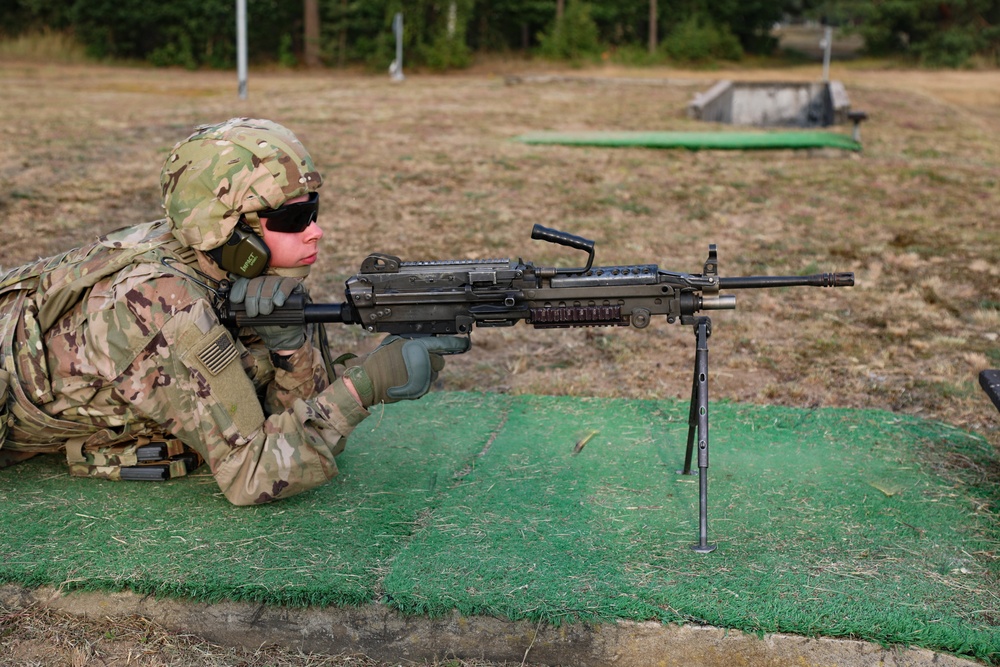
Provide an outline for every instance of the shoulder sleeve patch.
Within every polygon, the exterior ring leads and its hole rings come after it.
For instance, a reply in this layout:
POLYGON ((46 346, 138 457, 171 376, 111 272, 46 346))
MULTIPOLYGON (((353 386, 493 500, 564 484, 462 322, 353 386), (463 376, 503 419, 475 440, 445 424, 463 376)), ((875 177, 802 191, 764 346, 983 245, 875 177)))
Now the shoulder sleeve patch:
POLYGON ((185 363, 202 374, 222 414, 216 415, 216 421, 220 424, 230 420, 242 438, 249 439, 262 427, 265 417, 254 386, 240 361, 240 347, 222 325, 217 325, 205 334, 201 334, 197 326, 193 326, 185 333, 191 337, 181 343, 188 350, 181 355, 185 363))
POLYGON ((240 356, 232 339, 227 333, 223 332, 219 335, 197 354, 199 360, 207 371, 214 377, 240 356))

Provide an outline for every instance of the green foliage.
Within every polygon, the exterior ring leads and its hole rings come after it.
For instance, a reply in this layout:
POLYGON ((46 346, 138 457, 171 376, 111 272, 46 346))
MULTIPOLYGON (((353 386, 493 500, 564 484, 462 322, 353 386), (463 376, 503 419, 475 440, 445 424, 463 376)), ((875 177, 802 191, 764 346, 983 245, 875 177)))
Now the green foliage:
MULTIPOLYGON (((0 0, 0 24, 8 28, 19 26, 23 31, 44 26, 71 30, 93 58, 142 59, 158 65, 191 67, 232 67, 235 63, 235 3, 230 0, 175 0, 155 3, 142 0, 0 0)), ((301 4, 270 0, 248 0, 248 38, 251 56, 258 60, 277 60, 281 44, 274 38, 275 26, 287 26, 289 31, 301 30, 301 4)))
POLYGON ((718 16, 713 14, 717 25, 726 27, 738 39, 743 51, 760 54, 770 54, 777 46, 777 40, 771 35, 772 27, 785 17, 785 11, 795 4, 790 2, 775 2, 771 0, 743 0, 731 4, 732 10, 728 15, 718 16))
POLYGON ((920 55, 923 62, 929 66, 957 68, 964 66, 976 52, 980 50, 984 45, 974 30, 958 27, 933 34, 925 41, 915 46, 914 50, 920 55))
POLYGON ((551 24, 555 15, 555 0, 474 0, 468 24, 468 39, 470 47, 476 50, 499 52, 521 51, 526 53, 538 46, 538 35, 551 24))
MULTIPOLYGON (((786 15, 806 15, 852 26, 863 36, 872 55, 906 55, 931 67, 963 67, 972 62, 1000 64, 1000 0, 679 0, 658 0, 657 34, 664 49, 655 55, 647 52, 650 0, 568 0, 561 22, 555 24, 556 0, 320 0, 322 56, 329 65, 365 63, 383 72, 396 55, 391 25, 396 11, 405 14, 404 65, 442 70, 468 66, 475 51, 539 53, 548 58, 581 62, 609 49, 615 62, 640 65, 660 63, 667 57, 686 63, 738 59, 745 53, 769 54, 775 46, 770 27, 786 15)), ((235 3, 231 0, 175 0, 153 3, 143 0, 0 0, 0 37, 8 40, 55 31, 76 38, 92 57, 145 60, 157 65, 227 68, 235 66, 235 3)), ((303 38, 303 3, 284 0, 247 0, 250 60, 293 66, 300 61, 303 38)))
POLYGON ((86 45, 92 55, 102 58, 150 59, 154 63, 164 65, 179 65, 191 68, 203 65, 218 66, 228 64, 226 53, 232 54, 233 30, 235 7, 230 3, 219 0, 207 0, 197 3, 150 3, 133 0, 74 0, 70 14, 76 34, 86 45))
POLYGON ((386 1, 377 2, 370 0, 326 0, 321 3, 321 47, 327 62, 338 65, 350 63, 363 63, 384 71, 394 57, 394 39, 391 32, 392 15, 386 1))
POLYGON ((645 67, 665 64, 668 59, 662 48, 650 53, 647 46, 641 46, 634 44, 627 44, 611 50, 611 62, 621 65, 639 67, 645 67))
POLYGON ((598 56, 602 49, 596 24, 591 16, 591 5, 580 0, 569 0, 561 20, 554 21, 549 30, 539 36, 539 52, 546 58, 576 62, 598 56))
POLYGON ((423 58, 429 68, 440 71, 467 67, 471 61, 470 51, 465 42, 464 35, 460 36, 457 32, 451 36, 446 33, 439 33, 430 44, 425 47, 422 52, 423 58))
POLYGON ((911 0, 889 0, 884 3, 863 9, 866 19, 860 30, 865 39, 866 47, 870 53, 877 55, 885 55, 890 53, 903 52, 907 50, 911 36, 926 31, 929 27, 921 20, 919 6, 911 0))
MULTIPOLYGON (((604 43, 618 47, 628 45, 646 47, 649 27, 649 0, 620 0, 616 2, 591 2, 591 14, 599 31, 600 40, 604 43)), ((666 0, 659 0, 658 5, 661 12, 667 10, 666 0)))
POLYGON ((661 48, 670 58, 678 62, 703 63, 718 60, 738 60, 742 58, 743 51, 739 41, 732 33, 727 25, 717 26, 709 19, 698 15, 691 17, 674 29, 662 43, 661 48))
POLYGON ((147 55, 146 59, 155 66, 181 66, 190 70, 198 69, 198 62, 193 53, 190 36, 182 32, 173 39, 168 40, 164 45, 154 49, 147 55))
POLYGON ((294 67, 299 63, 293 50, 293 40, 291 34, 285 33, 281 38, 279 44, 279 49, 278 60, 279 64, 285 67, 294 67))
POLYGON ((403 12, 404 20, 403 40, 404 68, 425 66, 435 70, 443 70, 465 67, 471 62, 471 52, 466 35, 474 0, 410 0, 404 4, 401 0, 349 3, 339 0, 330 0, 339 3, 336 25, 328 24, 325 29, 344 34, 346 42, 356 42, 345 59, 364 62, 374 69, 384 71, 395 58, 396 42, 392 27, 396 12, 403 12))
POLYGON ((0 0, 0 36, 13 37, 50 30, 59 31, 66 29, 71 25, 69 13, 72 3, 68 0, 0 0))
POLYGON ((471 2, 445 2, 446 9, 438 19, 436 24, 430 28, 431 40, 421 51, 420 55, 429 68, 440 71, 467 67, 471 61, 470 51, 467 45, 466 32, 469 12, 471 8, 471 2))
POLYGON ((995 0, 956 0, 946 3, 929 0, 887 0, 879 3, 848 3, 861 24, 859 31, 865 39, 868 51, 875 55, 904 54, 912 56, 928 66, 941 67, 965 67, 974 56, 982 55, 996 63, 1000 50, 1000 3, 995 0))

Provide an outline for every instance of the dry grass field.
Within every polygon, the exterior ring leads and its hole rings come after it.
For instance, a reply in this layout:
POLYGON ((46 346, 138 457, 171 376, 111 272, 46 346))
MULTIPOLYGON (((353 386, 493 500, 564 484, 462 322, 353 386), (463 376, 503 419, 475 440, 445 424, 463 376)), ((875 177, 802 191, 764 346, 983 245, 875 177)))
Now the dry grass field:
MULTIPOLYGON (((495 63, 455 76, 412 75, 395 85, 387 76, 270 71, 251 74, 249 100, 237 100, 235 74, 0 61, 0 222, 0 264, 5 268, 79 244, 113 228, 160 217, 157 175, 168 150, 195 125, 243 114, 271 118, 292 127, 310 148, 326 179, 322 192, 323 255, 310 277, 314 298, 340 301, 343 282, 372 250, 412 260, 519 256, 543 265, 578 265, 574 251, 528 239, 534 222, 596 240, 598 264, 655 263, 669 270, 700 272, 710 242, 718 245, 721 275, 809 273, 832 270, 856 272, 856 288, 832 290, 805 288, 738 293, 738 309, 713 313, 710 388, 712 400, 792 405, 874 408, 924 416, 979 433, 1000 447, 1000 416, 977 385, 977 373, 1000 362, 1000 71, 903 71, 861 61, 833 66, 832 76, 844 82, 854 108, 868 112, 861 155, 822 151, 701 152, 526 146, 509 139, 533 130, 703 130, 684 116, 688 100, 720 79, 817 80, 819 65, 767 70, 705 71, 595 69, 557 72, 576 79, 507 85, 504 75, 525 72, 524 63, 495 63)), ((536 330, 526 326, 474 331, 472 352, 450 361, 442 376, 441 389, 647 398, 688 396, 695 343, 690 328, 658 321, 645 329, 536 330)), ((355 327, 329 326, 335 350, 365 350, 376 342, 355 327)), ((19 664, 126 664, 105 647, 104 661, 29 662, 19 664)), ((328 664, 287 659, 242 657, 243 664, 328 664)), ((128 664, 167 664, 147 660, 132 641, 128 664)), ((15 615, 4 620, 30 636, 31 621, 15 615)), ((196 650, 170 665, 238 664, 199 662, 196 650)))

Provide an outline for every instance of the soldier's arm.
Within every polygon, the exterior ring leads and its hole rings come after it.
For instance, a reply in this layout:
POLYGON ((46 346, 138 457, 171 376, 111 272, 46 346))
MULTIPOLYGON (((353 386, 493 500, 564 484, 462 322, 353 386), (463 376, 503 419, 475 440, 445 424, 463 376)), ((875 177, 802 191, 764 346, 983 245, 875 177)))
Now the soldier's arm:
MULTIPOLYGON (((338 473, 334 458, 343 448, 343 441, 368 414, 356 401, 340 379, 309 399, 292 398, 289 408, 266 416, 239 359, 244 349, 218 321, 208 302, 198 299, 175 308, 160 324, 158 332, 115 378, 115 385, 137 414, 155 422, 203 455, 225 496, 236 505, 260 503, 292 495, 324 483, 338 473)), ((114 340, 149 326, 138 313, 136 323, 117 317, 107 340, 114 340)), ((158 297, 150 293, 148 301, 155 302, 158 297)))
POLYGON ((268 371, 256 376, 255 383, 258 387, 262 387, 264 396, 264 410, 266 415, 280 412, 292 407, 297 399, 308 400, 322 392, 329 384, 325 366, 318 350, 308 341, 291 355, 280 357, 272 353, 258 341, 241 339, 247 346, 258 367, 262 367, 268 371))

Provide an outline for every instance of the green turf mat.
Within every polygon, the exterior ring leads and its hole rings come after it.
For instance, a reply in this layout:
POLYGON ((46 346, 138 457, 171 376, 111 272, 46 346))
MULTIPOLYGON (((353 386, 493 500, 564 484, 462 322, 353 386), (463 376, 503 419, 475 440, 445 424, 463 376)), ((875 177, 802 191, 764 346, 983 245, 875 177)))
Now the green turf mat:
POLYGON ((438 508, 426 531, 403 549, 385 583, 398 605, 407 610, 437 614, 456 607, 464 613, 567 620, 621 618, 703 622, 750 631, 851 636, 998 657, 996 566, 987 554, 995 553, 996 533, 987 516, 975 516, 985 498, 955 488, 955 480, 944 481, 915 455, 928 445, 941 449, 932 459, 969 456, 970 447, 988 460, 988 447, 961 432, 880 412, 713 406, 709 536, 720 541, 720 551, 703 557, 687 549, 697 535, 696 484, 675 474, 686 432, 686 406, 634 401, 588 401, 533 397, 519 401, 482 464, 438 508), (571 453, 577 433, 600 429, 578 456, 571 453))
POLYGON ((341 457, 342 476, 326 487, 264 507, 234 508, 218 494, 210 477, 195 477, 164 483, 119 483, 70 478, 57 457, 43 457, 1 472, 0 581, 88 589, 120 589, 205 600, 257 600, 277 604, 353 604, 381 601, 406 613, 440 615, 451 611, 560 622, 624 619, 701 622, 748 631, 853 637, 918 646, 1000 662, 998 530, 989 507, 998 502, 997 459, 983 439, 945 425, 879 411, 813 410, 712 403, 711 414, 710 538, 720 549, 704 556, 688 549, 697 537, 697 477, 677 476, 687 432, 685 402, 439 393, 416 402, 393 404, 361 425, 341 457), (579 454, 573 446, 590 435, 579 454))
POLYGON ((203 467, 196 475, 165 483, 104 481, 68 477, 64 459, 54 456, 40 457, 0 472, 7 483, 0 492, 0 580, 31 585, 60 585, 67 589, 110 590, 127 588, 144 594, 173 595, 212 601, 227 599, 265 601, 280 604, 360 604, 379 598, 382 575, 422 514, 431 508, 438 489, 479 452, 497 426, 502 404, 493 397, 447 394, 435 396, 427 407, 412 403, 379 409, 357 429, 347 445, 351 453, 337 458, 342 473, 325 487, 266 506, 234 507, 227 502, 203 467))
POLYGON ((515 141, 530 144, 549 144, 606 147, 684 148, 691 150, 741 150, 831 148, 855 151, 861 151, 861 144, 849 136, 839 133, 808 131, 732 132, 608 132, 592 131, 588 132, 534 132, 514 137, 515 141))

